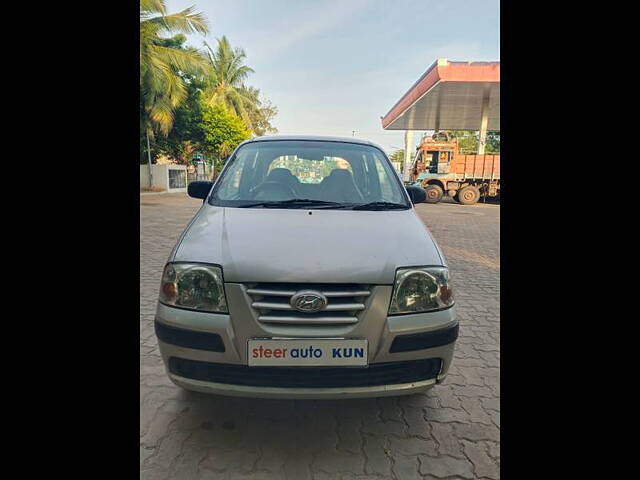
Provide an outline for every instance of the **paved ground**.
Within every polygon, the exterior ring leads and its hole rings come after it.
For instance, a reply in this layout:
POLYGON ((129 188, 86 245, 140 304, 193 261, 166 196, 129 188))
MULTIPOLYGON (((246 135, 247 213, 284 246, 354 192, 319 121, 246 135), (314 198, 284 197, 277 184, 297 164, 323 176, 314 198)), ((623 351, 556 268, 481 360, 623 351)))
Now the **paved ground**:
POLYGON ((445 382, 422 395, 381 399, 337 401, 274 401, 227 398, 180 391, 166 378, 153 331, 153 316, 162 267, 178 236, 201 203, 182 194, 141 195, 141 240, 140 357, 141 375, 140 398, 140 457, 141 479, 330 479, 499 478, 500 451, 499 328, 499 205, 463 206, 451 203, 418 206, 419 213, 440 244, 451 267, 461 329, 453 365, 445 382))

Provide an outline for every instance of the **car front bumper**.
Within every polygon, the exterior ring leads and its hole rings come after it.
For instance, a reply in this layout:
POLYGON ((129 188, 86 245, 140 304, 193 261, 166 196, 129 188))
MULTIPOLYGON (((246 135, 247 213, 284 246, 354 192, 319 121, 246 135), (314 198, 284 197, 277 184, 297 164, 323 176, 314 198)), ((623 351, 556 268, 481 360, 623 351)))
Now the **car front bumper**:
MULTIPOLYGON (((231 314, 213 314, 174 308, 158 303, 155 320, 159 346, 169 377, 174 383, 186 389, 215 394, 262 398, 303 399, 376 397, 411 394, 427 390, 444 379, 451 363, 458 331, 455 306, 441 311, 409 315, 387 316, 386 311, 392 287, 376 287, 375 298, 358 325, 344 335, 329 334, 313 329, 292 335, 275 334, 259 324, 234 296, 242 295, 241 291, 234 292, 234 286, 226 285, 231 314), (368 367, 357 369, 365 376, 379 369, 382 373, 365 385, 361 380, 350 386, 348 378, 355 378, 354 366, 333 371, 337 377, 346 369, 352 370, 338 386, 329 381, 310 386, 309 382, 296 378, 282 387, 280 375, 275 375, 273 382, 263 380, 265 376, 257 377, 255 372, 266 367, 248 367, 247 341, 251 338, 274 338, 364 338, 368 340, 368 367), (192 374, 188 370, 175 368, 175 360, 202 366, 214 375, 192 374), (422 365, 431 358, 433 361, 422 377, 414 365, 422 365), (215 367, 231 371, 219 376, 216 372, 215 367), (405 365, 416 374, 405 375, 405 365), (254 385, 251 378, 258 379, 254 385)), ((292 372, 303 372, 302 367, 289 367, 292 372)), ((279 373, 285 367, 275 367, 279 373)))
POLYGON ((430 379, 419 382, 387 385, 360 387, 316 388, 293 388, 261 387, 227 384, 195 380, 182 377, 169 373, 169 377, 174 384, 186 389, 205 393, 232 396, 256 398, 283 399, 337 399, 366 398, 415 394, 427 390, 436 384, 436 379, 430 379))

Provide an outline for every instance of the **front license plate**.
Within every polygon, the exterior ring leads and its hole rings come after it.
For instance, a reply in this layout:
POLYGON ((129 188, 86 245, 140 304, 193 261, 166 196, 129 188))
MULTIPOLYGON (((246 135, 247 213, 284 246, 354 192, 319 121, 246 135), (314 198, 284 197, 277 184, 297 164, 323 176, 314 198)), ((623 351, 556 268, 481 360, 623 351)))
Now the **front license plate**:
POLYGON ((368 359, 368 341, 360 339, 308 339, 303 340, 297 339, 248 339, 248 366, 366 366, 368 359))

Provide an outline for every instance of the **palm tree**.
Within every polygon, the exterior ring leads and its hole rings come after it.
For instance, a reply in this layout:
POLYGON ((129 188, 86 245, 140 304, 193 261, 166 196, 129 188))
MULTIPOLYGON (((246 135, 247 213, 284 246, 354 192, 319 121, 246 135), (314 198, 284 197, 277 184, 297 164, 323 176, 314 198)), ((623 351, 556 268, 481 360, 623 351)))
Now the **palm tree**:
POLYGON ((194 12, 194 8, 190 7, 178 13, 167 14, 164 0, 140 0, 140 80, 141 102, 141 121, 148 135, 153 136, 153 131, 157 130, 166 135, 172 127, 174 110, 185 99, 187 92, 182 74, 185 73, 204 70, 207 64, 203 56, 193 48, 174 48, 166 38, 160 37, 161 33, 208 33, 208 28, 204 14, 194 12))
POLYGON ((150 138, 154 133, 154 128, 158 129, 162 134, 167 135, 173 125, 173 113, 187 95, 186 88, 181 72, 191 72, 203 69, 206 65, 204 58, 192 48, 183 49, 171 47, 166 38, 161 37, 160 33, 208 33, 208 26, 203 14, 194 12, 194 6, 173 14, 167 14, 164 0, 140 0, 140 123, 145 132, 149 170, 150 185, 153 183, 151 164, 150 138))
POLYGON ((222 105, 234 112, 237 116, 243 119, 247 124, 251 125, 249 113, 252 105, 255 101, 251 92, 244 87, 244 82, 253 70, 245 64, 246 54, 242 48, 232 48, 227 38, 223 36, 217 40, 217 47, 215 51, 206 41, 204 43, 209 62, 208 82, 209 84, 204 96, 205 102, 211 106, 222 105))

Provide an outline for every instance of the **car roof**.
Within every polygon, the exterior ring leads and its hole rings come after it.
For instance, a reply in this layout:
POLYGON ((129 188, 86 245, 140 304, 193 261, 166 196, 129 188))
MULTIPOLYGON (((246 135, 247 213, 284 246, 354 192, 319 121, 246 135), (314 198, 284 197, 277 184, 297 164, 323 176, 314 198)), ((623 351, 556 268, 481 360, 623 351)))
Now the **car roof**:
POLYGON ((251 143, 265 141, 284 141, 288 140, 299 141, 326 141, 359 144, 373 146, 383 151, 384 151, 380 146, 370 141, 353 137, 320 136, 308 135, 268 135, 264 136, 260 136, 252 138, 241 143, 241 145, 251 143))

